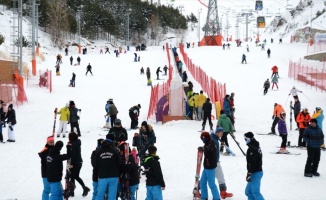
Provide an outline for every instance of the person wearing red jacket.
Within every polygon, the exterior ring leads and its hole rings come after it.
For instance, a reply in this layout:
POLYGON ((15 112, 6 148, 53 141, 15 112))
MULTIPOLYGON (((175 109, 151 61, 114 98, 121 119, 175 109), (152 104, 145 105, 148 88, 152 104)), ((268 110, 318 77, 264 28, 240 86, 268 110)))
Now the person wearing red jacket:
POLYGON ((306 147, 306 143, 303 139, 303 134, 305 130, 309 124, 309 123, 311 119, 310 115, 307 108, 304 108, 302 112, 299 113, 296 119, 296 121, 299 125, 299 129, 298 146, 301 147, 306 147))

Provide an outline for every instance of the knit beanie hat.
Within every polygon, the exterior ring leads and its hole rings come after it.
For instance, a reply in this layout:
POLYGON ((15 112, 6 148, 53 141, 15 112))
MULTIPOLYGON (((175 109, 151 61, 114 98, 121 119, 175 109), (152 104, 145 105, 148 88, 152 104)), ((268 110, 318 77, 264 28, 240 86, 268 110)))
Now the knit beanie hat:
POLYGON ((247 138, 251 138, 250 139, 254 138, 254 134, 252 132, 248 132, 243 135, 247 138))
POLYGON ((205 143, 211 140, 210 134, 207 132, 202 132, 200 137, 203 142, 205 143))

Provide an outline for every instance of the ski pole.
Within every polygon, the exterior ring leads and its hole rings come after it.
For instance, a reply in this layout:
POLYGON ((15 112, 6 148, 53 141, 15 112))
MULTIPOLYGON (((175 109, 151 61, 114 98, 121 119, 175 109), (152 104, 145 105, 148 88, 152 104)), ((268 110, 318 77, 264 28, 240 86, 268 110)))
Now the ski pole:
POLYGON ((57 108, 55 108, 54 113, 54 122, 53 126, 52 137, 54 137, 55 131, 56 122, 57 112, 57 108))
POLYGON ((311 99, 307 97, 304 93, 301 92, 307 99, 311 101, 311 99))
POLYGON ((240 146, 239 142, 236 141, 235 137, 231 131, 230 134, 233 139, 243 154, 245 157, 246 155, 245 153, 240 146))
POLYGON ((287 105, 287 102, 290 95, 289 94, 286 100, 285 105, 287 105))

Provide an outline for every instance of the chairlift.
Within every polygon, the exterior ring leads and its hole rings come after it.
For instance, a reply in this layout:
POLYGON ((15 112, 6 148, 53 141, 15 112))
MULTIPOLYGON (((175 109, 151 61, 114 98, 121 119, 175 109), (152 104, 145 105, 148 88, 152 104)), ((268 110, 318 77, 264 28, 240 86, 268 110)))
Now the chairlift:
POLYGON ((265 17, 264 16, 261 16, 257 17, 257 28, 265 28, 265 17))
POLYGON ((263 1, 256 1, 255 6, 255 10, 260 11, 263 9, 263 1))
POLYGON ((293 6, 291 4, 290 5, 288 1, 290 0, 287 0, 286 10, 293 10, 293 6))
POLYGON ((281 17, 280 9, 279 7, 279 10, 276 14, 275 12, 275 17, 281 17))
POLYGON ((272 17, 271 13, 268 11, 268 7, 266 10, 267 10, 265 17, 268 18, 272 17))

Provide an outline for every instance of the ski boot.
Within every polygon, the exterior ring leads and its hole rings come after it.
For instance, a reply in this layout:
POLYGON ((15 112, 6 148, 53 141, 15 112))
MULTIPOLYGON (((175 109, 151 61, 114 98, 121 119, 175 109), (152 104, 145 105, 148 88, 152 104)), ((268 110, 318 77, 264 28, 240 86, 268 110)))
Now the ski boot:
POLYGON ((210 132, 213 133, 214 132, 213 129, 213 125, 210 125, 210 132))
POLYGON ((88 195, 88 193, 90 190, 88 187, 84 186, 83 188, 83 192, 82 196, 84 197, 88 195))
POLYGON ((229 198, 229 197, 233 197, 233 194, 231 193, 226 192, 226 190, 221 190, 221 191, 220 195, 222 199, 229 198))
POLYGON ((201 131, 205 131, 205 124, 204 126, 203 124, 202 129, 201 131))
POLYGON ((221 144, 220 149, 220 154, 223 154, 224 150, 224 145, 221 144))

